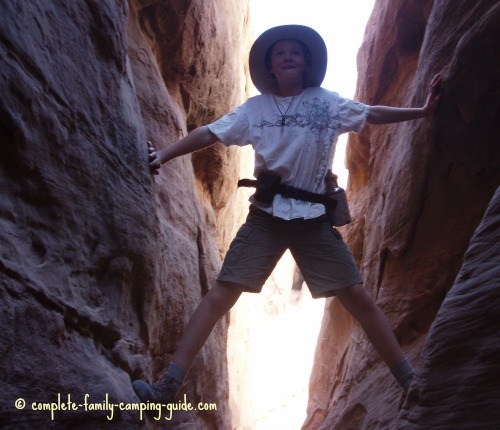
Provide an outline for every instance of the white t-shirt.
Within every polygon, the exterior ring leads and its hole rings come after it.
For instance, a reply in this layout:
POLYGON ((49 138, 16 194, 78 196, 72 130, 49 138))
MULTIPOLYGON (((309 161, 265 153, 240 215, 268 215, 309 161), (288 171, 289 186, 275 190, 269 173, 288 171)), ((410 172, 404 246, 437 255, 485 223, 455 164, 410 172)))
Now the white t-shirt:
MULTIPOLYGON (((337 93, 326 90, 320 87, 305 88, 301 94, 293 97, 280 97, 269 94, 263 94, 251 98, 233 111, 207 126, 224 145, 252 145, 255 152, 255 178, 263 171, 280 176, 283 184, 317 193, 325 193, 325 178, 327 171, 332 165, 337 141, 340 134, 348 132, 360 132, 364 126, 369 109, 368 105, 340 97, 337 93)), ((273 215, 285 219, 303 218, 308 219, 318 217, 325 213, 325 207, 321 204, 291 199, 276 195, 272 205, 265 205, 250 198, 253 204, 273 215)))

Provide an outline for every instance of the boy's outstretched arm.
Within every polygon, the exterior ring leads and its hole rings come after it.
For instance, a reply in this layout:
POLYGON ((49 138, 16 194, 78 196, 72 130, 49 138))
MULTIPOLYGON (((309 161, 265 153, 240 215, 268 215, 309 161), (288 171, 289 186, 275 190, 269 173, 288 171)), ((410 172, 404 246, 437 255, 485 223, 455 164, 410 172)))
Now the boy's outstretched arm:
POLYGON ((431 81, 426 102, 422 108, 403 108, 384 106, 371 106, 370 111, 367 117, 367 122, 370 124, 384 124, 393 123, 411 120, 433 115, 437 107, 440 97, 440 87, 441 79, 440 75, 435 75, 431 81))
POLYGON ((162 165, 174 158, 194 152, 203 149, 212 145, 218 141, 217 136, 210 131, 207 126, 201 126, 191 131, 187 136, 186 136, 174 144, 167 147, 157 152, 150 142, 148 142, 149 160, 151 172, 157 175, 162 165))

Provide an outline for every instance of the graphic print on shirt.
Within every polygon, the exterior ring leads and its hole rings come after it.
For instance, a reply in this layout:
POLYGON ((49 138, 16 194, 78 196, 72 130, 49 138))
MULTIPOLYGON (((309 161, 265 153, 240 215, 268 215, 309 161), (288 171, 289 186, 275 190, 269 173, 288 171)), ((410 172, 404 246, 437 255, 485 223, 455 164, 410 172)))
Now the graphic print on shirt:
POLYGON ((338 114, 332 115, 330 111, 330 103, 316 97, 312 99, 302 102, 297 111, 286 115, 284 126, 280 117, 273 122, 265 119, 259 124, 253 126, 263 129, 266 127, 295 127, 308 128, 314 134, 318 136, 325 132, 330 135, 341 128, 340 118, 338 114))
MULTIPOLYGON (((312 179, 313 185, 307 188, 313 191, 320 188, 325 176, 328 162, 334 157, 331 153, 332 143, 336 141, 342 127, 339 113, 334 102, 332 108, 332 101, 321 97, 313 97, 301 101, 299 106, 286 115, 284 125, 282 125, 282 113, 267 110, 263 112, 263 116, 260 123, 253 126, 262 130, 266 129, 283 130, 292 133, 286 136, 284 140, 277 140, 272 149, 266 146, 267 160, 266 168, 270 168, 269 160, 280 160, 287 159, 287 166, 274 165, 274 171, 289 170, 294 172, 295 179, 292 185, 305 188, 305 183, 309 183, 312 179), (296 140, 295 136, 299 136, 303 132, 293 132, 294 128, 303 130, 305 136, 296 140), (301 142, 299 146, 290 144, 290 140, 301 142), (293 157, 286 155, 293 151, 293 157)), ((260 154, 259 145, 254 145, 257 158, 260 154)))

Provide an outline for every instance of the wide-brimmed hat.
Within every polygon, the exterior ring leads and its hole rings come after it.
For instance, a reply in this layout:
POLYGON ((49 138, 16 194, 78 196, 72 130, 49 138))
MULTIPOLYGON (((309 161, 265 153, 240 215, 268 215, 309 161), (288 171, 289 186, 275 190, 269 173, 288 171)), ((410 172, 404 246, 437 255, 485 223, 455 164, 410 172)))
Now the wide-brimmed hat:
POLYGON ((316 31, 309 27, 301 25, 283 25, 268 29, 257 38, 251 49, 249 59, 250 74, 255 87, 262 93, 271 93, 275 91, 275 79, 269 72, 266 62, 266 54, 269 48, 275 43, 281 40, 288 39, 292 39, 299 40, 307 46, 311 55, 311 60, 304 78, 304 87, 309 87, 320 86, 325 76, 327 65, 327 50, 325 42, 320 35, 316 31))

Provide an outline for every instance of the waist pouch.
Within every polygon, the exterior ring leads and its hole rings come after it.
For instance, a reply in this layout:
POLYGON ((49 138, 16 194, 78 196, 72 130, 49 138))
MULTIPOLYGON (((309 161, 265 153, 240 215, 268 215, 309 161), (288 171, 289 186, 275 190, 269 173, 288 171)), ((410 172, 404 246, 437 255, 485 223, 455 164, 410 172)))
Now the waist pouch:
POLYGON ((279 194, 287 198, 323 204, 326 209, 326 214, 329 221, 335 226, 341 226, 351 222, 347 204, 347 198, 344 190, 338 186, 324 194, 313 193, 308 191, 286 185, 281 183, 281 177, 262 172, 258 176, 257 180, 247 179, 242 179, 238 181, 238 187, 255 187, 256 191, 253 196, 260 203, 271 204, 275 195, 279 194))

